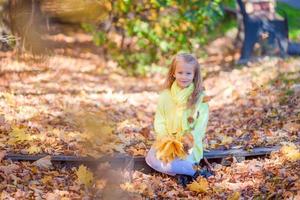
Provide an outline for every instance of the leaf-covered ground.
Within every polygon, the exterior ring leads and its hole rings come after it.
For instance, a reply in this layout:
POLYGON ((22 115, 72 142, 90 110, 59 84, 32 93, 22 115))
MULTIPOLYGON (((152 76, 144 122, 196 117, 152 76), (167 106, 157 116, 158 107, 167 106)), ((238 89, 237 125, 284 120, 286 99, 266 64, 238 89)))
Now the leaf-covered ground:
MULTIPOLYGON (((111 61, 105 62, 101 56, 101 50, 92 46, 91 37, 84 34, 71 32, 68 36, 61 34, 54 34, 48 37, 55 48, 54 54, 40 60, 33 59, 23 56, 16 59, 16 54, 12 52, 0 52, 0 144, 1 152, 12 152, 26 154, 35 154, 44 153, 52 155, 74 155, 99 157, 104 153, 120 152, 135 155, 145 155, 153 141, 153 120, 158 94, 164 80, 164 74, 152 73, 145 77, 129 77, 111 61)), ((273 58, 261 61, 248 67, 228 68, 224 72, 222 66, 202 64, 203 71, 210 75, 205 77, 204 82, 208 95, 212 97, 210 101, 210 118, 207 132, 206 149, 229 148, 236 146, 248 149, 258 146, 279 145, 285 142, 299 143, 300 125, 300 105, 299 100, 300 58, 292 58, 284 61, 273 58)), ((199 194, 177 186, 172 178, 159 175, 147 175, 134 171, 132 183, 123 183, 122 188, 126 191, 135 190, 137 197, 146 196, 156 198, 181 197, 212 196, 220 199, 232 196, 232 199, 238 199, 238 194, 245 198, 260 194, 264 197, 276 198, 279 185, 282 189, 281 197, 288 198, 286 191, 296 195, 294 188, 299 189, 299 161, 281 164, 276 157, 269 160, 256 160, 237 163, 230 167, 215 166, 218 175, 208 181, 207 192, 199 194), (256 187, 270 185, 264 190, 256 187), (148 188, 149 183, 155 188, 148 188), (280 172, 284 170, 284 177, 280 172), (247 170, 249 167, 255 171, 247 170)), ((0 176, 9 184, 2 184, 2 196, 20 198, 35 197, 46 198, 47 193, 71 199, 101 197, 95 190, 104 187, 102 179, 90 187, 88 196, 81 184, 75 169, 70 170, 48 166, 45 172, 29 163, 11 163, 3 159, 1 163, 0 176), (34 181, 31 186, 26 180, 34 181)), ((88 175, 82 179, 89 179, 88 175)))
POLYGON ((278 153, 272 155, 270 159, 252 160, 247 160, 239 163, 235 162, 230 165, 232 166, 223 166, 218 164, 214 165, 215 176, 210 177, 207 179, 199 178, 192 184, 185 188, 177 185, 174 178, 157 174, 153 175, 147 175, 140 172, 135 172, 133 181, 134 182, 122 185, 126 191, 130 191, 140 197, 149 197, 155 199, 174 199, 178 198, 187 199, 229 199, 233 200, 244 199, 300 199, 300 181, 299 164, 300 155, 299 151, 291 153, 293 148, 288 147, 288 154, 285 147, 278 153))
POLYGON ((269 159, 256 159, 237 162, 234 160, 230 166, 223 166, 219 164, 213 164, 213 168, 215 175, 207 179, 199 178, 186 188, 184 188, 176 183, 176 179, 169 176, 156 173, 152 174, 145 174, 141 172, 121 169, 111 169, 109 163, 103 163, 99 164, 98 168, 93 172, 83 166, 71 169, 52 165, 48 157, 44 158, 33 163, 23 162, 12 162, 2 159, 0 168, 1 192, 1 199, 112 199, 221 199, 229 199, 233 200, 244 199, 300 199, 300 153, 296 146, 285 146, 278 153, 273 153, 269 159))

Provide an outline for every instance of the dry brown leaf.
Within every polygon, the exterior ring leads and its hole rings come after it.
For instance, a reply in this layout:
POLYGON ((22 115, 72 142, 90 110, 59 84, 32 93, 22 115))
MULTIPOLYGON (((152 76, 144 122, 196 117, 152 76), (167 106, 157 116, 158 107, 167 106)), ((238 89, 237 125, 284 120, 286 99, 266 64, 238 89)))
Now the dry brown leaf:
POLYGON ((20 168, 19 165, 13 164, 9 164, 11 165, 4 166, 0 166, 0 171, 4 172, 6 175, 10 174, 16 171, 20 168))
POLYGON ((6 151, 0 151, 0 163, 2 160, 6 155, 6 151))
POLYGON ((49 155, 47 156, 46 156, 34 162, 33 161, 33 165, 43 169, 49 169, 52 165, 51 160, 51 156, 49 155))
POLYGON ((298 123, 291 122, 286 124, 283 126, 283 130, 284 129, 290 132, 295 132, 300 131, 300 124, 298 123))
POLYGON ((48 192, 45 196, 45 199, 50 200, 59 200, 57 199, 61 200, 61 196, 59 194, 55 193, 48 192))
POLYGON ((211 96, 204 96, 202 102, 205 103, 209 102, 213 97, 211 96))

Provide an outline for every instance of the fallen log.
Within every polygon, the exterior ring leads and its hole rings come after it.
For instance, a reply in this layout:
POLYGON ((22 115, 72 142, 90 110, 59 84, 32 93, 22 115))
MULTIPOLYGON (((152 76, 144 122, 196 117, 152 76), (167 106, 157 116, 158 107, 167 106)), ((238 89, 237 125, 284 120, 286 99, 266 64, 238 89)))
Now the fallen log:
MULTIPOLYGON (((136 170, 142 170, 148 172, 152 170, 146 164, 144 156, 132 156, 124 154, 116 154, 114 155, 110 155, 104 156, 98 159, 90 157, 67 156, 65 155, 55 155, 51 156, 51 161, 54 162, 73 164, 75 165, 84 164, 91 166, 94 166, 102 162, 109 162, 112 166, 116 167, 125 168, 130 168, 136 170)), ((221 162, 223 161, 221 160, 229 157, 246 158, 265 156, 270 154, 271 152, 279 150, 281 146, 274 146, 272 147, 258 147, 254 148, 249 151, 242 149, 215 150, 207 151, 204 152, 204 157, 210 162, 214 161, 221 162)), ((32 162, 37 160, 48 155, 44 154, 34 155, 18 154, 12 153, 8 153, 3 159, 8 159, 14 161, 27 161, 32 162)))

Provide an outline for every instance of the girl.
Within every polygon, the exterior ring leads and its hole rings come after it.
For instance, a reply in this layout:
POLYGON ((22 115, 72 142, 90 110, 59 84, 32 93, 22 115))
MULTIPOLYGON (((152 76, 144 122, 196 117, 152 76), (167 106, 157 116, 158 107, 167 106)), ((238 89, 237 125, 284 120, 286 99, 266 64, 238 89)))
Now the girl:
POLYGON ((202 140, 204 137, 208 119, 209 108, 207 103, 203 102, 203 98, 204 96, 200 71, 200 66, 196 58, 190 54, 184 53, 180 53, 173 58, 166 81, 166 89, 162 91, 159 97, 154 123, 155 136, 157 140, 171 135, 175 137, 179 135, 183 138, 182 142, 185 148, 189 150, 188 156, 184 159, 177 158, 169 163, 165 163, 156 158, 156 149, 152 146, 146 157, 146 161, 148 165, 157 171, 174 176, 174 175, 178 175, 178 181, 185 186, 193 177, 196 178, 200 172, 194 169, 195 162, 197 165, 203 156, 203 149, 202 140))

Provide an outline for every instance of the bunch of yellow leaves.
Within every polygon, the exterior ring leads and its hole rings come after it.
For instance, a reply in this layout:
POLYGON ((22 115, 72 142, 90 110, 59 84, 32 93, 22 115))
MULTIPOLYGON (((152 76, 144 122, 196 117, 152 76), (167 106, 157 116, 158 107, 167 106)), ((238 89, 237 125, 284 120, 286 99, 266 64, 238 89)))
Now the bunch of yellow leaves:
POLYGON ((186 156, 186 152, 184 151, 184 147, 181 141, 181 139, 177 139, 174 137, 167 136, 169 137, 165 137, 161 138, 154 143, 153 147, 154 147, 156 151, 156 158, 166 163, 168 163, 172 161, 176 158, 184 159, 186 156))

